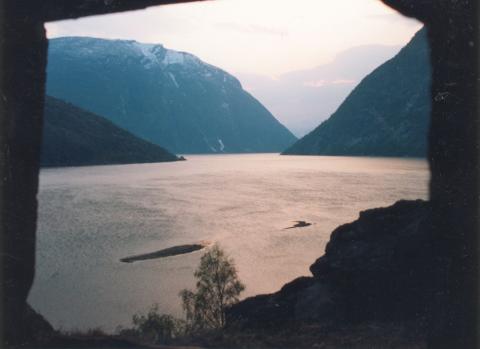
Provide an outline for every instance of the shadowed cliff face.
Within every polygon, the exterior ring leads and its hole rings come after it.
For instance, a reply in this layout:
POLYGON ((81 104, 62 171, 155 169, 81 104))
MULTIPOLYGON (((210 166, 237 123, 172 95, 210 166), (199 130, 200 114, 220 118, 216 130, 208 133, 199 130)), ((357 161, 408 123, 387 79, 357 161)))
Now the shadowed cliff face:
POLYGON ((432 256, 429 249, 430 233, 428 227, 431 214, 429 203, 420 201, 400 201, 391 207, 374 209, 361 212, 358 221, 338 227, 334 232, 326 248, 326 253, 313 264, 310 269, 315 278, 321 282, 328 280, 331 288, 340 291, 333 296, 340 300, 345 312, 343 316, 353 321, 360 320, 403 321, 420 320, 425 313, 427 301, 431 292, 431 278, 426 267, 432 256))

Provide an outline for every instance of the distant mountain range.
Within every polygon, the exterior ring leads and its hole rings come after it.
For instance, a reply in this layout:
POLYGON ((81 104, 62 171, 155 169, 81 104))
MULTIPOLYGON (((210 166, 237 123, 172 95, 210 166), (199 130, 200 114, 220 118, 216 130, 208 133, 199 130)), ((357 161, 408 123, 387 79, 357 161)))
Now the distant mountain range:
POLYGON ((405 47, 393 58, 380 66, 362 80, 330 118, 322 123, 314 130, 283 152, 283 154, 306 155, 345 155, 425 157, 427 149, 427 136, 431 106, 430 97, 430 86, 431 76, 429 58, 429 48, 425 29, 421 29, 405 47))
POLYGON ((358 83, 376 68, 399 52, 402 46, 376 45, 364 45, 350 48, 339 53, 331 62, 309 69, 290 72, 275 78, 251 74, 236 74, 245 89, 253 94, 263 104, 287 127, 296 135, 300 137, 311 131, 321 122, 327 119, 339 106, 358 83))
POLYGON ((148 141, 161 146, 175 153, 264 152, 280 152, 295 142, 297 138, 286 128, 259 102, 244 90, 236 78, 222 70, 206 63, 191 54, 166 49, 162 45, 142 44, 135 41, 97 39, 84 37, 66 37, 50 40, 47 73, 47 93, 108 119, 118 126, 148 141))
POLYGON ((43 139, 41 159, 41 166, 47 167, 93 165, 175 161, 179 159, 161 147, 138 138, 116 126, 111 122, 99 116, 81 109, 73 105, 52 97, 46 96, 45 105, 43 139))

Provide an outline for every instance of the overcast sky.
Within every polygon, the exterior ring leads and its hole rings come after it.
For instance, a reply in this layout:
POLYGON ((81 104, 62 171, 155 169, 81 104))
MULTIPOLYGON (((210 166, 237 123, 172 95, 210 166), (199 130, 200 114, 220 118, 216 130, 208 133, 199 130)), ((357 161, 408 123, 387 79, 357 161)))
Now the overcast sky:
POLYGON ((336 54, 356 46, 376 44, 404 46, 421 26, 419 22, 403 17, 384 5, 378 0, 217 0, 204 2, 156 7, 143 10, 111 15, 95 16, 81 19, 55 22, 46 25, 48 37, 71 36, 87 36, 117 39, 131 39, 147 43, 160 43, 169 48, 193 53, 205 61, 222 68, 233 74, 252 74, 276 77, 287 72, 311 68, 331 62, 336 54))

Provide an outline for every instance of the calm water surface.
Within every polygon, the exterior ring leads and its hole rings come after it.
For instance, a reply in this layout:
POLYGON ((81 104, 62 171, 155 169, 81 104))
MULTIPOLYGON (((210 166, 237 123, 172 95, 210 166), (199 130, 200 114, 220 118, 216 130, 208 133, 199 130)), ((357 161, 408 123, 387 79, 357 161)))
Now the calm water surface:
POLYGON ((112 332, 118 325, 129 326, 132 314, 146 310, 152 303, 158 303, 162 312, 181 315, 181 304, 177 295, 180 290, 194 286, 193 272, 203 252, 127 264, 119 262, 120 258, 135 254, 150 252, 175 245, 202 241, 217 242, 235 259, 240 277, 247 286, 244 296, 275 291, 295 277, 310 274, 308 268, 323 252, 332 230, 339 225, 356 219, 360 210, 393 204, 398 199, 427 198, 428 167, 425 161, 417 160, 374 158, 280 156, 276 154, 210 155, 189 156, 185 162, 48 169, 41 171, 40 180, 38 238, 36 279, 28 301, 56 327, 66 329, 99 327, 112 332), (310 227, 284 230, 296 220, 304 220, 313 223, 310 227))

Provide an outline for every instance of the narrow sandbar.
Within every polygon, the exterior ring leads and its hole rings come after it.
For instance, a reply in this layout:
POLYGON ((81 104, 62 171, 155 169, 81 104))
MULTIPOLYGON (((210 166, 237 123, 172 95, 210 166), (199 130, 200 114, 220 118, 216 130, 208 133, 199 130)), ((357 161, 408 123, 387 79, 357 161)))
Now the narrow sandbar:
POLYGON ((180 245, 171 247, 153 252, 149 253, 136 255, 127 257, 120 259, 121 262, 130 263, 137 261, 168 257, 178 255, 190 253, 204 248, 208 245, 204 244, 187 244, 185 245, 180 245))

